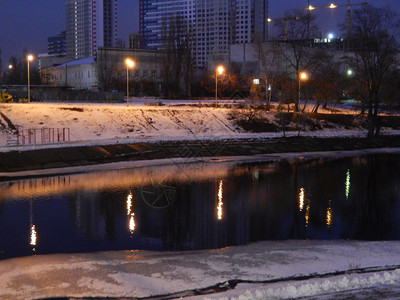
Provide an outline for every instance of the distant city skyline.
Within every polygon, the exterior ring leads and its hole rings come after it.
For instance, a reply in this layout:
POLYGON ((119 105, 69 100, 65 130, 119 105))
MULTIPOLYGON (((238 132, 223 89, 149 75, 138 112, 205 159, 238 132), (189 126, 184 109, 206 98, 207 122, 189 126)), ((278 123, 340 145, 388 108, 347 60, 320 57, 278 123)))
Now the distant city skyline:
MULTIPOLYGON (((47 38, 58 34, 66 28, 66 11, 65 0, 38 0, 34 1, 30 0, 1 0, 0 5, 2 16, 0 19, 0 48, 2 52, 1 59, 2 57, 3 67, 7 64, 10 57, 15 56, 20 57, 24 48, 36 55, 47 52, 47 38)), ((129 34, 137 32, 139 28, 138 9, 138 0, 118 0, 118 18, 119 22, 118 27, 118 37, 122 39, 128 46, 129 42, 129 34)), ((343 36, 338 31, 337 25, 345 21, 346 8, 342 7, 332 11, 323 9, 312 12, 318 14, 317 20, 320 24, 324 34, 332 32, 337 36, 343 36)), ((295 7, 292 0, 270 0, 269 4, 270 18, 280 18, 286 10, 293 8, 300 8, 307 6, 308 0, 296 1, 295 7)), ((400 0, 369 0, 368 3, 377 6, 390 6, 395 12, 400 12, 400 0)), ((346 4, 348 0, 311 0, 311 4, 315 6, 324 6, 328 5, 332 2, 342 5, 346 4)), ((360 3, 365 1, 352 0, 352 3, 360 3)))

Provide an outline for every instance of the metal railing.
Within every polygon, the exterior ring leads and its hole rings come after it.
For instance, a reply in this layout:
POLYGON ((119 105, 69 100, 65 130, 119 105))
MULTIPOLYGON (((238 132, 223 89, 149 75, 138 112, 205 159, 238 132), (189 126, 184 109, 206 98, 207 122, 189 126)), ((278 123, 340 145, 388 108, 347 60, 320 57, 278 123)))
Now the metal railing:
POLYGON ((7 140, 7 146, 33 145, 42 144, 50 144, 61 143, 70 141, 70 128, 33 128, 31 129, 19 129, 15 132, 13 134, 9 134, 7 140))

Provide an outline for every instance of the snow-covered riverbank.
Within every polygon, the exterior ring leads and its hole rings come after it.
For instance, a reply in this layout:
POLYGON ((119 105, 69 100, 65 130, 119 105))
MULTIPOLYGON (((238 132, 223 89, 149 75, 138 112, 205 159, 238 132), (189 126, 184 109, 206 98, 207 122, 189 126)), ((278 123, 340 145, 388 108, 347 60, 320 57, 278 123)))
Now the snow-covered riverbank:
MULTIPOLYGON (((252 118, 252 112, 246 107, 240 109, 236 106, 230 107, 201 107, 194 105, 176 105, 154 106, 134 104, 55 104, 47 103, 13 104, 0 104, 0 151, 6 151, 15 150, 16 147, 11 147, 9 142, 11 130, 16 127, 25 134, 24 145, 17 148, 19 150, 26 150, 34 148, 122 143, 145 141, 196 139, 246 138, 253 137, 283 137, 283 132, 279 130, 263 130, 259 132, 252 132, 244 129, 238 125, 238 120, 252 118), (68 129, 68 143, 47 144, 49 134, 39 132, 45 128, 60 129, 64 128, 68 129), (32 141, 28 141, 29 137, 27 136, 29 128, 34 130, 30 132, 32 141), (35 138, 31 135, 35 130, 35 138)), ((299 128, 302 136, 366 136, 366 130, 357 124, 350 126, 329 123, 325 120, 315 120, 315 128, 311 129, 303 124, 299 128)), ((279 127, 281 120, 272 112, 258 111, 259 116, 273 128, 279 127)), ((335 113, 351 114, 355 111, 343 109, 336 109, 335 113)), ((284 132, 286 136, 300 134, 297 130, 284 132)), ((383 127, 383 132, 390 133, 395 131, 383 127)))
POLYGON ((0 262, 0 299, 34 299, 50 297, 146 297, 158 295, 169 295, 177 298, 185 296, 195 296, 195 290, 206 294, 195 298, 230 299, 284 299, 334 293, 340 291, 368 288, 383 284, 395 288, 400 286, 400 242, 316 241, 273 241, 255 243, 250 245, 213 250, 182 252, 172 252, 126 251, 83 254, 66 254, 38 256, 11 259, 0 262), (221 290, 228 289, 222 293, 214 293, 213 287, 217 287, 221 290))

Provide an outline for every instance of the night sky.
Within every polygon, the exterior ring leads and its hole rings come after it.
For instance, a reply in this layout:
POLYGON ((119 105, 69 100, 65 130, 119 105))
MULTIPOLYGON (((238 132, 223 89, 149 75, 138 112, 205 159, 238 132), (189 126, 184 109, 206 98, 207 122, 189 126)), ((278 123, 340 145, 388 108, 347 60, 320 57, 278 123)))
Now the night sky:
MULTIPOLYGON (((47 52, 47 37, 56 35, 65 29, 65 0, 0 0, 0 9, 1 13, 0 22, 0 48, 2 52, 3 67, 7 64, 9 57, 13 55, 20 56, 24 48, 35 54, 47 52)), ((118 0, 119 13, 118 36, 128 44, 128 37, 129 33, 138 32, 138 0, 118 0)), ((339 8, 333 11, 324 9, 313 12, 318 14, 318 19, 324 34, 330 32, 340 36, 336 25, 345 21, 345 16, 346 8, 339 8)), ((307 7, 308 0, 295 1, 291 0, 269 0, 270 18, 278 18, 282 16, 284 11, 291 8, 307 7)), ((368 4, 379 6, 386 5, 392 7, 395 11, 400 12, 400 0, 368 0, 368 4)), ((330 0, 311 0, 311 4, 315 6, 324 6, 329 5, 330 0)), ((346 4, 347 0, 331 1, 337 4, 346 4)), ((360 3, 366 0, 352 0, 352 3, 360 3)))

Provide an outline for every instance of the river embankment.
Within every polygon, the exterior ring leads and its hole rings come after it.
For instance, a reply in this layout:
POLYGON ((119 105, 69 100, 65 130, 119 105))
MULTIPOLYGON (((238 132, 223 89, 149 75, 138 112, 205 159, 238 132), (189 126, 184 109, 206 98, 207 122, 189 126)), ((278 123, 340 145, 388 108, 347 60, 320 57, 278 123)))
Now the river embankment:
POLYGON ((400 135, 390 135, 372 139, 356 137, 336 137, 332 138, 298 137, 258 139, 200 140, 162 141, 149 143, 145 142, 88 146, 48 148, 24 151, 18 151, 0 152, 0 167, 1 173, 0 178, 6 179, 8 174, 19 172, 49 169, 54 169, 107 164, 118 162, 125 162, 157 160, 169 158, 173 159, 180 158, 185 158, 192 162, 206 158, 254 156, 282 153, 298 153, 298 158, 302 157, 304 153, 319 152, 359 151, 367 149, 391 149, 400 148, 400 135))
POLYGON ((6 178, 8 174, 17 172, 99 165, 118 162, 147 161, 174 158, 198 159, 216 157, 232 157, 265 155, 277 153, 305 153, 323 151, 352 151, 356 150, 400 147, 400 119, 398 115, 381 115, 382 136, 372 139, 366 139, 366 117, 348 109, 329 108, 317 114, 306 112, 300 113, 281 111, 274 105, 267 111, 264 106, 239 103, 232 103, 224 105, 174 105, 152 106, 144 105, 57 103, 30 103, 28 104, 0 104, 0 178, 6 178))

